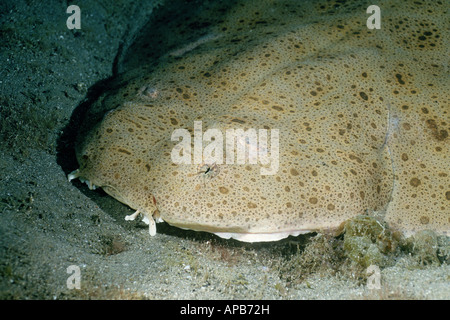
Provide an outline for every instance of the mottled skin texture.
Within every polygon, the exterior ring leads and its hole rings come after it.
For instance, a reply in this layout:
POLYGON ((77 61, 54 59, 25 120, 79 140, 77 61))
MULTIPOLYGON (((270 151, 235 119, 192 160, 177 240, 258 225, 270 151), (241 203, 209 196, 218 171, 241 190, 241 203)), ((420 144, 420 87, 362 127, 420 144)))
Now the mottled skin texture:
MULTIPOLYGON (((385 1, 378 4, 382 11, 382 30, 368 30, 366 26, 366 7, 357 1, 344 4, 322 1, 306 6, 294 1, 247 1, 230 5, 218 15, 201 13, 191 18, 201 27, 202 34, 186 32, 193 20, 184 21, 176 30, 184 30, 186 41, 157 60, 148 49, 153 43, 137 42, 118 79, 118 88, 105 93, 92 108, 80 135, 76 152, 81 169, 74 175, 102 188, 112 196, 148 217, 155 214, 173 226, 212 232, 246 241, 274 240, 293 234, 315 231, 339 233, 345 220, 360 214, 375 214, 389 223, 391 227, 408 235, 423 229, 431 229, 441 234, 448 234, 450 227, 449 144, 448 63, 448 40, 445 34, 445 7, 440 1, 428 6, 406 1, 385 1), (203 129, 262 128, 280 130, 280 160, 278 174, 260 175, 260 164, 232 165, 220 164, 207 176, 197 165, 177 165, 171 161, 170 152, 177 143, 170 140, 173 130, 186 127, 192 134, 195 120, 203 120, 203 129), (93 127, 92 118, 112 109, 93 127)), ((173 25, 167 21, 168 33, 173 25)))

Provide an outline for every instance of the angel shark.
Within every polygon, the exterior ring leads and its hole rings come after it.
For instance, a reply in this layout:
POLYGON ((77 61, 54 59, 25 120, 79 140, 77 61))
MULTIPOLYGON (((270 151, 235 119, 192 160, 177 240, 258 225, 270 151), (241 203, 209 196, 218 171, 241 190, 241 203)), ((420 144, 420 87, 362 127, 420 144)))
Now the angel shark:
POLYGON ((427 228, 449 236, 450 224, 449 106, 448 41, 448 6, 447 2, 379 1, 380 28, 370 28, 368 20, 375 19, 362 1, 253 1, 206 2, 197 6, 163 8, 136 37, 119 63, 115 82, 90 108, 78 136, 76 151, 79 167, 68 179, 80 178, 92 188, 101 187, 110 195, 134 209, 136 213, 125 218, 131 220, 142 214, 153 236, 156 232, 155 222, 162 221, 181 228, 210 232, 225 238, 235 238, 242 241, 272 241, 312 231, 339 233, 348 219, 361 214, 374 215, 386 221, 391 227, 408 235, 427 228))

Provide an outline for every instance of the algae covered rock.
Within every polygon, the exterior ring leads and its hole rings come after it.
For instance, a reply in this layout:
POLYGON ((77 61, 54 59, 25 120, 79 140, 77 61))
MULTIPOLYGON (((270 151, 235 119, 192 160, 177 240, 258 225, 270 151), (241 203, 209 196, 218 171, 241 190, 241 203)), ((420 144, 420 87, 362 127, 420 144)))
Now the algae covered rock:
POLYGON ((412 255, 414 262, 420 266, 437 265, 450 262, 450 238, 445 236, 438 236, 433 230, 423 230, 418 232, 412 237, 411 237, 406 240, 405 249, 412 255))
POLYGON ((384 266, 387 262, 387 255, 395 250, 397 246, 397 241, 385 224, 370 216, 363 216, 361 215, 354 218, 345 223, 344 229, 345 233, 344 238, 344 251, 347 257, 355 263, 366 268, 371 265, 384 266))

